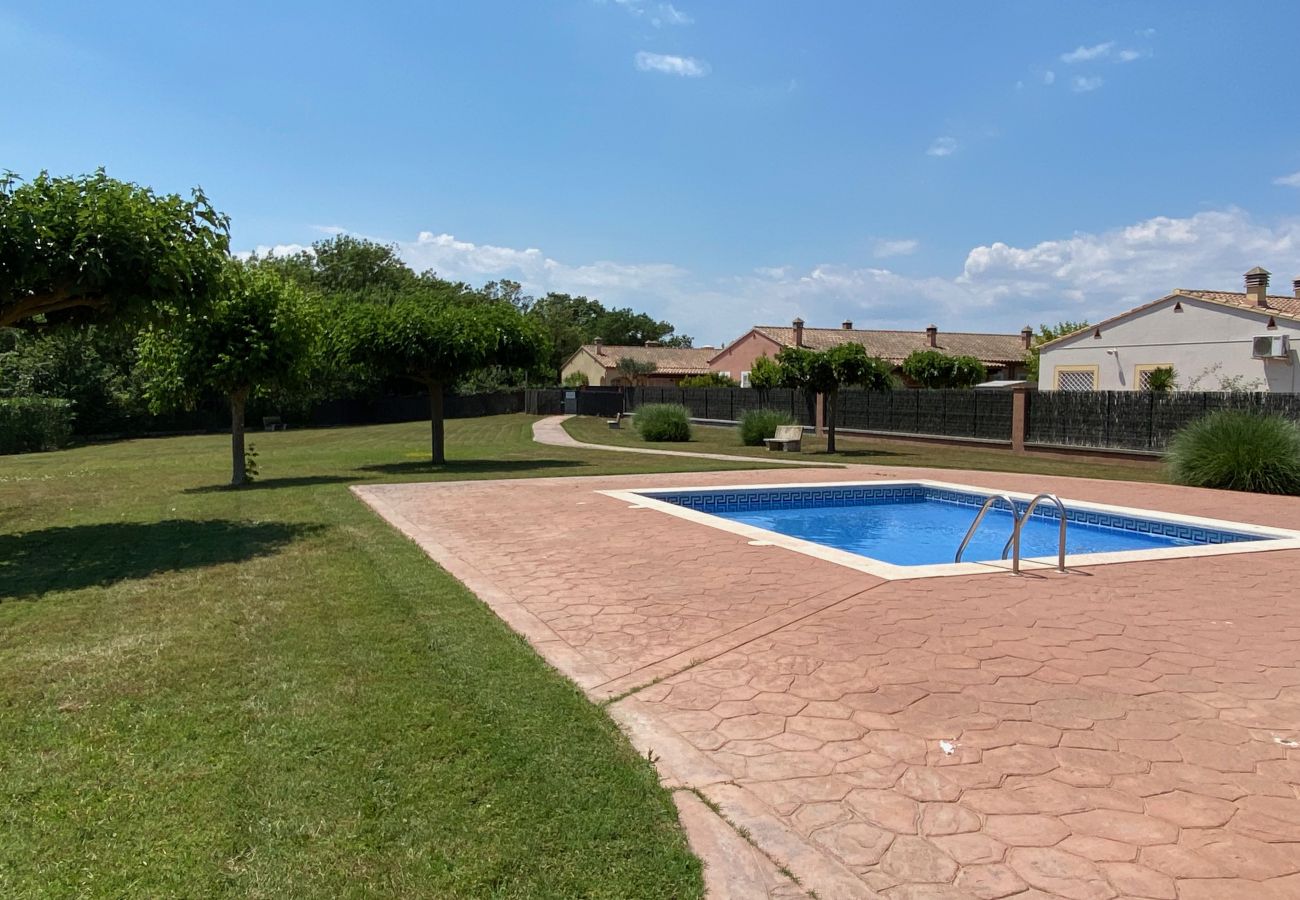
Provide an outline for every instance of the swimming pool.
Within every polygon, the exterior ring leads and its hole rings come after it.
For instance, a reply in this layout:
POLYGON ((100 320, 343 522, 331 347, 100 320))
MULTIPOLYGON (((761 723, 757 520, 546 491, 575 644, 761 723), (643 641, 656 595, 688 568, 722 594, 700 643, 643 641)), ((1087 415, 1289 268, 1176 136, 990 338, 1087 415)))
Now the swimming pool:
MULTIPOLYGON (((1001 500, 988 512, 964 553, 962 563, 954 563, 954 554, 983 503, 998 491, 929 481, 870 482, 705 488, 651 489, 605 492, 641 505, 749 537, 752 543, 779 546, 891 578, 972 573, 1010 565, 1001 558, 1015 522, 1011 511, 1001 500)), ((1271 528, 1066 500, 1067 565, 1097 564, 1262 549, 1282 549, 1288 542, 1300 548, 1300 534, 1271 528)), ((1028 569, 1056 563, 1060 518, 1053 504, 1039 504, 1021 531, 1021 557, 1028 569)), ((1020 515, 1032 497, 1011 493, 1020 515)))

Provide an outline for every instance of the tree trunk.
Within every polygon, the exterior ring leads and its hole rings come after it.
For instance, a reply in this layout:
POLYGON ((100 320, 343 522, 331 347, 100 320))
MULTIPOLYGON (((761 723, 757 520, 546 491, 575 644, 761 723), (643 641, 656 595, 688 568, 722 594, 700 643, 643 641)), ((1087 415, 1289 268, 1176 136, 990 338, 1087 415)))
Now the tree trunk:
POLYGON ((837 391, 833 391, 826 394, 826 408, 827 452, 832 453, 836 452, 836 423, 837 391))
POLYGON ((443 390, 442 384, 430 382, 428 386, 430 403, 431 438, 432 462, 436 465, 445 464, 445 444, 444 421, 443 390))
POLYGON ((248 391, 244 390, 231 395, 230 400, 231 406, 232 468, 231 485, 236 487, 244 484, 246 480, 245 429, 245 409, 248 391))

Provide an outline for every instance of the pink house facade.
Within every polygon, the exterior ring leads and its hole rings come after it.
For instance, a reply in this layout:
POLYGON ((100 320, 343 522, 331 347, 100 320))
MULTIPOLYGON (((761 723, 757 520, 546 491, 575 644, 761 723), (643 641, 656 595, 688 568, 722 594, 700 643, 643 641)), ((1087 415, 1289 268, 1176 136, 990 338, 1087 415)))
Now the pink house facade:
POLYGON ((959 332, 941 333, 935 325, 916 331, 871 330, 855 329, 852 322, 846 321, 838 328, 806 328, 802 319, 795 319, 791 326, 756 326, 712 357, 708 363, 712 371, 725 374, 747 387, 749 373, 760 356, 775 357, 784 347, 802 347, 819 351, 844 343, 860 343, 868 353, 898 366, 914 351, 933 349, 952 355, 964 355, 976 357, 988 368, 990 379, 1015 379, 1025 374, 1024 359, 1032 342, 1032 330, 1027 326, 1018 334, 1002 334, 959 332))

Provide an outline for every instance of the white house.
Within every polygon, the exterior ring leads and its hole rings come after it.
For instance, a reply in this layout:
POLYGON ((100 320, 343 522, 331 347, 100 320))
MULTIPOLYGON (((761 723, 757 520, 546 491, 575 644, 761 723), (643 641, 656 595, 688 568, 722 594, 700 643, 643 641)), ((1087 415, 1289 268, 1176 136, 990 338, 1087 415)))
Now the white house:
POLYGON ((1246 289, 1243 293, 1182 289, 1084 329, 1041 345, 1039 390, 1146 390, 1151 370, 1171 366, 1176 372, 1177 390, 1244 390, 1278 392, 1300 392, 1300 374, 1296 351, 1300 350, 1300 278, 1293 283, 1294 295, 1268 295, 1269 272, 1258 267, 1245 274, 1246 289))

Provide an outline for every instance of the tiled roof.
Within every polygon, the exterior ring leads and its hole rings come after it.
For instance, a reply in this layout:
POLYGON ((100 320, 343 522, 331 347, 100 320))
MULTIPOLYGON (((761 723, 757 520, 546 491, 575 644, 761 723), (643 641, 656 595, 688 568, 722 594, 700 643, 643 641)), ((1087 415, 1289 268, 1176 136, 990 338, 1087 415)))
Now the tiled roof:
MULTIPOLYGON (((1201 290, 1190 290, 1178 289, 1175 294, 1262 311, 1266 308, 1258 307, 1250 296, 1244 293, 1201 290)), ((1268 311, 1279 313, 1288 316, 1300 317, 1300 298, 1290 295, 1268 295, 1266 299, 1268 311)))
MULTIPOLYGON (((820 350, 846 343, 861 343, 870 355, 900 364, 912 351, 931 349, 925 331, 903 331, 819 328, 804 327, 802 345, 808 349, 820 350)), ((950 332, 939 330, 936 349, 951 355, 970 355, 987 364, 1001 365, 1022 361, 1026 352, 1020 335, 950 332)), ((787 326, 756 326, 755 330, 788 347, 794 346, 794 328, 787 326)))
POLYGON ((619 359, 627 357, 644 362, 654 362, 657 373, 669 375, 689 375, 706 374, 710 371, 709 360, 718 350, 709 348, 698 349, 659 347, 603 345, 598 355, 595 344, 584 345, 582 349, 608 369, 616 369, 619 359))

